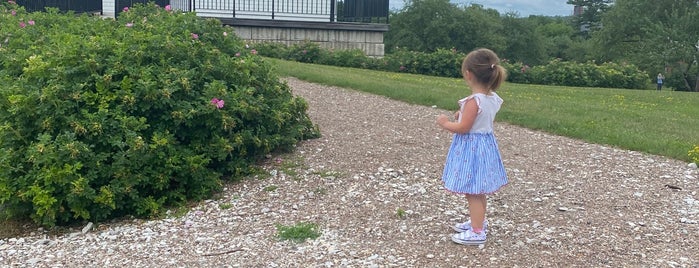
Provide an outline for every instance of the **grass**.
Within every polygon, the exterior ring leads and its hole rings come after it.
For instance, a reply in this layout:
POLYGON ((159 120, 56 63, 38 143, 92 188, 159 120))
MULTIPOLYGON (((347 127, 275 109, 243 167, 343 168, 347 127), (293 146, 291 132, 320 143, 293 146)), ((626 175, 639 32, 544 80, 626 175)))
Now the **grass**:
POLYGON ((399 207, 396 211, 396 214, 397 218, 401 219, 405 219, 407 215, 407 213, 404 209, 400 208, 399 207))
POLYGON ((299 243, 303 242, 307 239, 313 239, 317 238, 321 235, 318 224, 313 223, 305 222, 301 222, 294 225, 288 226, 278 224, 276 225, 278 237, 282 240, 290 240, 294 242, 299 243))
POLYGON ((312 174, 320 176, 322 178, 333 178, 337 177, 344 176, 344 174, 343 172, 333 171, 322 170, 320 171, 316 171, 312 172, 312 174))
MULTIPOLYGON (((699 93, 671 91, 640 90, 533 85, 506 83, 498 92, 505 102, 496 120, 528 128, 584 140, 588 142, 664 156, 689 162, 688 152, 699 143, 699 93)), ((289 76, 312 82, 348 88, 384 96, 404 102, 453 110, 458 108, 456 101, 470 93, 462 79, 437 77, 300 63, 275 59, 267 59, 275 64, 275 71, 282 77, 289 76)))
POLYGON ((278 189, 278 186, 274 185, 272 185, 264 187, 264 191, 268 192, 272 192, 278 189))
POLYGON ((283 158, 280 157, 276 158, 277 164, 282 172, 294 180, 301 180, 298 176, 297 168, 302 167, 304 162, 303 158, 287 155, 287 157, 283 158))

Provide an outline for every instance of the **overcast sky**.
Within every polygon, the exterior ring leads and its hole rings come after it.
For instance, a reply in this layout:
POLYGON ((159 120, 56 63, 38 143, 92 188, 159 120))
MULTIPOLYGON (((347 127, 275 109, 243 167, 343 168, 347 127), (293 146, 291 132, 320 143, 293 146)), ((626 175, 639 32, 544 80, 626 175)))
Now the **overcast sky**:
MULTIPOLYGON (((460 5, 467 5, 473 3, 483 5, 484 7, 498 10, 502 14, 509 12, 517 12, 522 17, 526 17, 530 15, 559 16, 565 16, 572 15, 573 10, 573 6, 566 4, 567 0, 451 0, 451 2, 460 5)), ((390 10, 403 8, 404 0, 389 0, 390 10)))

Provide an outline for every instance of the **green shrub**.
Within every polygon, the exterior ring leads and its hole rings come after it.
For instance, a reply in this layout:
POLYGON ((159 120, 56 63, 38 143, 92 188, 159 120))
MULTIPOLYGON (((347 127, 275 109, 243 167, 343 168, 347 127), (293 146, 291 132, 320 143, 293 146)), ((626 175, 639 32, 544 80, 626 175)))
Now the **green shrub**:
POLYGON ((421 68, 417 59, 424 53, 411 51, 404 49, 396 49, 394 52, 385 56, 386 62, 387 60, 386 69, 388 71, 397 72, 401 72, 414 73, 418 74, 421 68))
POLYGON ((323 59, 321 58, 327 55, 327 51, 322 49, 321 49, 320 45, 309 41, 304 41, 304 42, 290 46, 288 50, 287 59, 300 62, 309 63, 316 63, 323 59))
POLYGON ((288 59, 288 55, 289 53, 288 48, 285 44, 277 42, 262 42, 253 44, 253 47, 258 51, 259 55, 267 57, 282 59, 288 59))
POLYGON ((351 49, 347 50, 341 50, 333 51, 329 52, 324 62, 318 62, 321 64, 336 66, 344 67, 361 68, 366 66, 366 62, 369 58, 365 56, 364 52, 359 49, 351 49))
POLYGON ((504 58, 500 64, 506 69, 508 74, 507 78, 509 82, 515 83, 528 84, 530 83, 530 76, 528 72, 530 72, 531 67, 521 62, 517 62, 511 63, 504 58))
POLYGON ((695 145, 693 149, 688 152, 688 155, 693 162, 693 163, 698 164, 699 164, 699 145, 695 145))
MULTIPOLYGON (((675 67, 670 70, 665 76, 664 85, 678 91, 694 91, 698 82, 697 77, 699 77, 699 66, 696 64, 678 63, 675 67)), ((652 79, 652 83, 655 84, 657 80, 655 80, 657 73, 653 73, 655 74, 651 74, 652 79)))
MULTIPOLYGON (((533 67, 527 72, 514 75, 515 79, 522 81, 527 81, 534 84, 587 87, 601 87, 618 88, 641 89, 646 88, 648 77, 640 70, 636 66, 629 64, 607 63, 598 65, 593 62, 583 63, 568 62, 557 60, 553 60, 547 64, 533 67)), ((518 65, 512 65, 513 67, 518 65)))
POLYGON ((454 50, 441 49, 437 49, 435 52, 424 55, 426 59, 424 63, 425 67, 421 68, 426 70, 425 74, 434 76, 447 77, 453 77, 458 78, 462 77, 461 70, 462 61, 465 56, 464 54, 458 53, 454 50))
POLYGON ((99 221, 128 214, 142 217, 157 216, 164 207, 207 197, 221 186, 221 178, 238 178, 251 171, 255 161, 272 151, 291 148, 300 139, 317 137, 319 133, 306 114, 306 102, 292 95, 290 88, 271 73, 271 66, 234 35, 231 27, 222 27, 219 21, 199 19, 194 13, 167 11, 152 4, 134 6, 114 20, 95 17, 59 14, 56 10, 43 13, 27 13, 17 5, 4 3, 0 7, 0 42, 5 41, 0 48, 0 121, 0 203, 5 207, 3 213, 16 217, 30 217, 36 222, 47 226, 81 220, 99 221))

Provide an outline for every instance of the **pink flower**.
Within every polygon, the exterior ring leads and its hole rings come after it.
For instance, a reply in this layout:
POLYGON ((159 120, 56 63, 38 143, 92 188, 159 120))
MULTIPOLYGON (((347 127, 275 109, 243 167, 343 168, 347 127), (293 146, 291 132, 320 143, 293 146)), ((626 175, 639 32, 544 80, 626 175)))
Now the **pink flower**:
POLYGON ((192 40, 193 39, 198 39, 199 37, 199 35, 194 33, 191 33, 192 40))
POLYGON ((128 24, 127 22, 125 26, 127 27, 131 27, 135 24, 130 22, 128 24))
POLYGON ((530 66, 529 65, 526 65, 522 66, 520 70, 522 72, 520 73, 525 73, 529 68, 530 70, 530 66))
POLYGON ((256 55, 257 53, 256 49, 252 49, 251 52, 252 54, 256 55))
POLYGON ((171 5, 166 5, 164 9, 167 11, 171 11, 172 9, 171 5))
POLYGON ((123 12, 125 12, 129 11, 129 8, 128 7, 124 7, 123 10, 123 12))
POLYGON ((28 23, 30 25, 35 25, 35 21, 31 20, 29 20, 28 23))
POLYGON ((407 69, 405 66, 400 66, 399 69, 401 71, 403 71, 407 69))
POLYGON ((228 33, 227 32, 223 32, 224 37, 225 36, 228 36, 228 33))
POLYGON ((11 13, 12 16, 16 16, 16 10, 12 10, 11 13))
POLYGON ((240 51, 239 53, 238 51, 235 55, 235 57, 240 57, 241 55, 240 51))
POLYGON ((225 102, 216 98, 212 98, 211 100, 211 104, 217 107, 217 109, 220 109, 224 107, 225 102))
POLYGON ((19 27, 21 28, 25 28, 26 26, 25 22, 19 22, 19 27))
POLYGON ((8 0, 8 4, 16 4, 16 2, 12 0, 8 0))

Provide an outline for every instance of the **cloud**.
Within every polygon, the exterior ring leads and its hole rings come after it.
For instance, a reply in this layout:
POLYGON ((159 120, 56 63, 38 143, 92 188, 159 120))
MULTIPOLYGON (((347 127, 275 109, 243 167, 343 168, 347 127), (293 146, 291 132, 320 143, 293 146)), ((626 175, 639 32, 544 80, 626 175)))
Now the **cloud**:
MULTIPOLYGON (((567 16, 572 14, 573 10, 573 6, 566 3, 568 0, 451 0, 451 2, 460 5, 478 4, 488 8, 496 9, 502 14, 509 12, 513 12, 518 13, 521 17, 526 17, 530 15, 559 16, 567 16)), ((390 0, 389 5, 392 10, 397 10, 403 7, 405 1, 401 0, 390 0)))
POLYGON ((510 12, 514 12, 518 13, 522 16, 536 15, 557 16, 567 16, 572 14, 573 6, 566 3, 568 0, 490 0, 486 1, 482 0, 472 0, 468 1, 460 1, 467 4, 470 3, 477 3, 489 8, 493 8, 502 13, 510 12))

